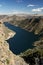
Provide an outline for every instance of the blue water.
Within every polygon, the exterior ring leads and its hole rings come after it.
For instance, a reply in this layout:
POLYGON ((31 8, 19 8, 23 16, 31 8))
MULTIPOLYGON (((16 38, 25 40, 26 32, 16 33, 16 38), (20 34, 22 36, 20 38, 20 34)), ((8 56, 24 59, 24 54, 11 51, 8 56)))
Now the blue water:
POLYGON ((33 44, 32 46, 33 42, 35 42, 37 39, 37 37, 34 33, 26 31, 23 29, 22 29, 19 27, 14 26, 7 22, 4 22, 4 25, 10 29, 16 32, 16 35, 13 37, 7 40, 8 44, 9 42, 9 47, 12 52, 16 54, 18 54, 25 51, 26 50, 30 48, 33 48, 33 44))

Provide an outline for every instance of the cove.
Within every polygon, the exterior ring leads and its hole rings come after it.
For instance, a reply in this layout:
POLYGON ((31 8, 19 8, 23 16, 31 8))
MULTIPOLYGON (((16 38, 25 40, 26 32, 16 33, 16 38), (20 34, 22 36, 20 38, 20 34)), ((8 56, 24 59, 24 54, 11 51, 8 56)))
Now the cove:
POLYGON ((4 22, 4 25, 10 29, 16 32, 16 35, 13 35, 15 36, 7 40, 8 44, 9 42, 9 47, 11 51, 15 54, 18 54, 25 51, 26 50, 30 48, 33 48, 33 44, 32 46, 33 42, 35 42, 37 40, 37 36, 32 32, 29 32, 25 30, 20 28, 21 27, 17 27, 7 22, 4 22))

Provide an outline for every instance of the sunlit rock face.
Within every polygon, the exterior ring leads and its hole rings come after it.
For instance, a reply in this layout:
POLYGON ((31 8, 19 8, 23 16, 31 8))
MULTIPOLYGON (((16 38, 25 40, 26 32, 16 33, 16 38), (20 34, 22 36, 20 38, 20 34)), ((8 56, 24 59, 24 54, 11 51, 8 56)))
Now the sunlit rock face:
MULTIPOLYGON (((5 35, 3 27, 4 29, 3 24, 4 23, 0 23, 0 65, 30 65, 28 64, 20 57, 14 54, 9 50, 9 46, 7 42, 4 40, 6 39, 5 35)), ((12 34, 11 32, 10 34, 12 34)))
POLYGON ((16 35, 16 32, 9 29, 3 25, 5 36, 5 40, 9 40, 7 39, 11 38, 16 35))

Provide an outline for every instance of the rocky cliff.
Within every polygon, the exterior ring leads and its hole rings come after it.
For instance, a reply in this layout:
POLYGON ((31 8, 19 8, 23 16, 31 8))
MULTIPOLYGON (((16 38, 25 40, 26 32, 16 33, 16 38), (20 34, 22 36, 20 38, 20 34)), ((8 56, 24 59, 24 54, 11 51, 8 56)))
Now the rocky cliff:
POLYGON ((4 14, 3 19, 1 15, 0 18, 1 16, 0 21, 6 22, 6 21, 11 23, 12 24, 16 26, 18 26, 30 32, 34 32, 36 34, 40 34, 40 31, 42 34, 43 26, 43 16, 31 16, 33 15, 29 16, 30 15, 26 16, 16 16, 18 15, 9 16, 5 15, 7 16, 5 16, 4 14))

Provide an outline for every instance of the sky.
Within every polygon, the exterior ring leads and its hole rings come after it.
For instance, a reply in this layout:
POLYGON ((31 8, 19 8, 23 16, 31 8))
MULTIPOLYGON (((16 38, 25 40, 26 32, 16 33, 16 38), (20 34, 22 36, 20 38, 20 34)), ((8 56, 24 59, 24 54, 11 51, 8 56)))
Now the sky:
POLYGON ((43 0, 0 0, 0 14, 43 14, 43 0))

